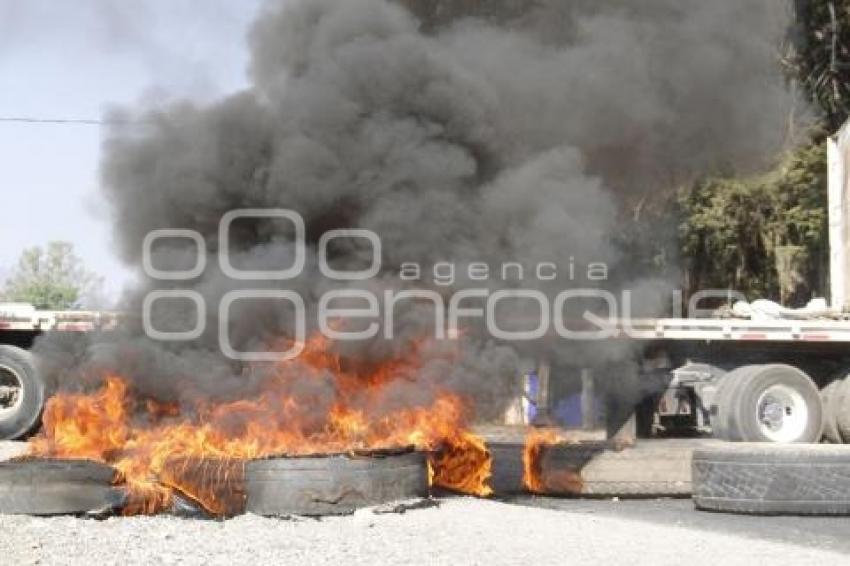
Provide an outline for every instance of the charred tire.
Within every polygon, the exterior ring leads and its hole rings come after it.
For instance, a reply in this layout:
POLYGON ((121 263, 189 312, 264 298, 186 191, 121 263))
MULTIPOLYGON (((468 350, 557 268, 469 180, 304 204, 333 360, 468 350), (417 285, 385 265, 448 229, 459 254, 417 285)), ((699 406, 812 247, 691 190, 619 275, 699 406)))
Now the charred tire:
POLYGON ((0 514, 56 515, 61 514, 78 514, 102 512, 120 507, 124 500, 124 491, 112 485, 116 472, 109 466, 91 461, 34 459, 0 462, 0 514))
POLYGON ((749 514, 796 514, 843 515, 850 514, 850 447, 827 445, 791 445, 756 443, 744 443, 697 449, 694 453, 692 478, 694 492, 693 499, 698 509, 749 514))
POLYGON ((32 356, 29 352, 13 346, 0 345, 0 440, 9 440, 22 437, 33 431, 38 425, 45 399, 45 383, 34 366, 32 356))
POLYGON ((798 369, 788 365, 772 364, 738 368, 725 377, 715 401, 716 406, 712 411, 716 416, 715 436, 726 440, 750 442, 803 443, 819 442, 823 425, 823 407, 819 391, 809 377, 798 369))
POLYGON ((525 492, 523 459, 524 445, 517 443, 487 443, 487 449, 491 457, 491 475, 489 484, 496 496, 501 495, 525 492))
POLYGON ((248 512, 266 516, 302 515, 313 516, 348 514, 361 507, 428 495, 428 477, 426 457, 421 453, 408 453, 403 455, 355 457, 339 455, 323 457, 279 458, 252 461, 246 464, 245 477, 247 497, 246 508, 248 512))
POLYGON ((694 444, 689 441, 665 440, 641 440, 633 447, 615 451, 604 445, 578 444, 547 447, 542 451, 540 459, 540 471, 543 482, 543 493, 560 495, 640 497, 661 496, 687 496, 691 494, 691 458, 694 444))

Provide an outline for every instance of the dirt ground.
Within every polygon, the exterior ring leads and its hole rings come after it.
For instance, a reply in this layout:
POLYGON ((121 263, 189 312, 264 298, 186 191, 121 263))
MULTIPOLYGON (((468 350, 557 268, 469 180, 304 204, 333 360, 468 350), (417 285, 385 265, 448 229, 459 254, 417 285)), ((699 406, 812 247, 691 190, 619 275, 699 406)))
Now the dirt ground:
POLYGON ((37 518, 22 516, 0 516, 0 557, 3 564, 254 564, 279 563, 328 564, 565 564, 571 563, 705 565, 802 564, 834 564, 847 560, 845 555, 783 542, 683 526, 577 512, 539 508, 468 498, 450 498, 433 508, 412 510, 402 514, 376 514, 367 508, 350 516, 321 519, 270 519, 247 514, 224 522, 166 517, 113 518, 98 520, 69 517, 37 518))

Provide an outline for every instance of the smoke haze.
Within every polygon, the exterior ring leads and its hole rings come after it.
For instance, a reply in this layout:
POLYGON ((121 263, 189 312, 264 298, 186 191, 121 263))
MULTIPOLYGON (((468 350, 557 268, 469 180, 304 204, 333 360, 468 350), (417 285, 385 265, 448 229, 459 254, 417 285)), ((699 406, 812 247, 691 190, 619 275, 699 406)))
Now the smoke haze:
MULTIPOLYGON (((297 3, 269 3, 249 33, 252 87, 206 107, 186 102, 162 108, 122 110, 149 123, 144 129, 115 127, 104 144, 103 189, 113 214, 119 254, 131 267, 140 265, 144 237, 154 229, 183 228, 202 233, 211 256, 205 275, 175 287, 198 290, 208 301, 208 332, 193 344, 160 344, 143 337, 137 327, 96 342, 75 358, 75 366, 121 369, 144 393, 167 399, 248 395, 268 375, 263 367, 244 368, 222 357, 217 348, 217 305, 225 292, 261 284, 231 281, 216 268, 219 220, 228 211, 245 208, 287 208, 304 216, 310 250, 303 276, 276 286, 297 291, 307 302, 309 322, 321 292, 343 285, 325 280, 317 271, 314 246, 325 230, 362 227, 379 234, 383 247, 382 275, 364 286, 377 290, 410 288, 397 276, 403 264, 488 262, 553 263, 560 267, 556 281, 490 279, 483 287, 533 287, 550 294, 569 287, 601 285, 612 290, 636 289, 645 315, 660 311, 659 284, 617 270, 623 254, 614 243, 627 202, 719 167, 756 168, 785 143, 785 118, 793 104, 774 60, 786 17, 776 1, 651 0, 640 2, 503 2, 483 3, 413 2, 416 16, 399 3, 382 0, 310 0, 297 3), (589 262, 605 262, 611 273, 604 283, 587 282, 583 274, 589 262), (577 281, 568 281, 566 265, 578 265, 577 281)), ((426 402, 435 387, 446 387, 474 398, 480 417, 496 416, 515 389, 522 360, 545 355, 580 365, 627 361, 631 348, 557 342, 505 345, 473 330, 452 344, 430 345, 421 372, 393 389, 387 404, 426 402)), ((291 264, 294 251, 287 230, 275 222, 255 220, 236 224, 229 245, 235 266, 271 270, 291 264)), ((333 345, 346 357, 368 364, 397 355, 432 329, 433 305, 399 304, 396 338, 333 345)), ((236 349, 261 348, 287 333, 290 313, 280 306, 247 302, 235 306, 230 331, 236 349)), ((180 303, 159 314, 158 327, 184 329, 194 325, 193 308, 180 303)), ((159 269, 186 266, 188 253, 176 243, 155 250, 159 269)), ((362 269, 363 249, 335 250, 336 268, 362 269)), ((435 286, 427 276, 412 287, 434 287, 442 294, 483 284, 460 277, 449 287, 435 286)), ((137 311, 145 291, 169 286, 148 281, 128 297, 128 310, 137 311)), ((504 320, 522 318, 523 311, 502 312, 504 320)))

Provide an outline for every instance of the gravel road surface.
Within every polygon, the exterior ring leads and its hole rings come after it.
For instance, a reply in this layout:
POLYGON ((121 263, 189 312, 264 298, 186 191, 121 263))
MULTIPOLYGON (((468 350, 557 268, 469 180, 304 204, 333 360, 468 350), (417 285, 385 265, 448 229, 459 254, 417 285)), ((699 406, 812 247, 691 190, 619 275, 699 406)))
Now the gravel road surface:
POLYGON ((21 516, 0 516, 0 560, 4 564, 257 564, 275 563, 320 564, 564 564, 568 563, 705 565, 764 564, 835 564, 848 560, 846 555, 791 543, 682 525, 544 508, 467 498, 449 498, 436 508, 411 510, 403 514, 377 514, 364 509, 351 516, 321 519, 278 520, 247 515, 223 522, 163 517, 114 518, 97 520, 68 517, 40 518, 21 516))
MULTIPOLYGON (((689 498, 680 499, 616 500, 570 499, 525 496, 513 498, 511 502, 542 508, 562 510, 577 514, 634 519, 659 525, 668 525, 743 536, 753 539, 770 540, 778 542, 794 541, 800 545, 819 550, 830 550, 850 554, 850 539, 847 535, 850 522, 847 517, 805 516, 762 516, 727 514, 697 511, 689 498)), ((842 561, 850 563, 850 555, 842 561)))

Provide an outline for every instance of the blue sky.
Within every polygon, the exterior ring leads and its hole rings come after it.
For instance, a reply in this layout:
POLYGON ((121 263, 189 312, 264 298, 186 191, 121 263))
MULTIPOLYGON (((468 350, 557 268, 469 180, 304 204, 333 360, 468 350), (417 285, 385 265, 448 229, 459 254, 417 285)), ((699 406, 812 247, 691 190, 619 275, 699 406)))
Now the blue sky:
MULTIPOLYGON (((52 0, 0 0, 0 117, 71 118, 100 118, 109 107, 178 98, 211 99, 246 85, 247 50, 244 37, 263 0, 75 0, 69 3, 52 0)), ((107 292, 115 296, 129 275, 113 255, 108 214, 99 196, 100 127, 89 125, 24 124, 0 122, 0 278, 9 272, 23 248, 53 240, 70 240, 89 267, 105 277, 107 292)))

